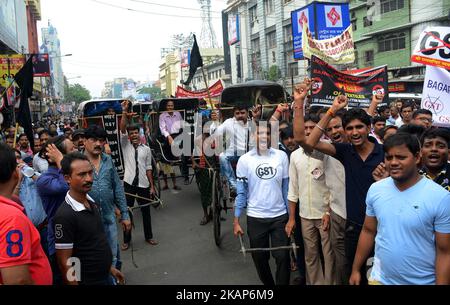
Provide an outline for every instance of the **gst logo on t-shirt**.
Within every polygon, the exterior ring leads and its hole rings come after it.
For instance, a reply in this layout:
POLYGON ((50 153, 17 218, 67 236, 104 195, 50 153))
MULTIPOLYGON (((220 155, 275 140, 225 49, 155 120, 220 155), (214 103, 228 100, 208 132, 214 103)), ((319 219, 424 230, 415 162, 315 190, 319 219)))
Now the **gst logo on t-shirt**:
POLYGON ((260 179, 269 180, 267 179, 271 179, 276 176, 277 170, 277 169, 273 167, 266 163, 263 163, 256 168, 256 174, 260 179))

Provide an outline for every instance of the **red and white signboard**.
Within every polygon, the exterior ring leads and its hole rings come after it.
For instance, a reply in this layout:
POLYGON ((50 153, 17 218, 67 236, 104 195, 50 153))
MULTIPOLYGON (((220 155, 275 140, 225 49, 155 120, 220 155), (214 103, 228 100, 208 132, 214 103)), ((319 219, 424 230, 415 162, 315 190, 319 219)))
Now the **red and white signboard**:
POLYGON ((450 69, 450 27, 428 27, 421 35, 419 39, 418 43, 413 52, 411 59, 411 61, 422 64, 432 66, 438 67, 446 69, 450 69))
POLYGON ((422 96, 421 108, 430 110, 433 114, 433 125, 444 127, 450 127, 450 72, 444 69, 431 66, 427 66, 422 96))
POLYGON ((302 34, 304 24, 309 25, 309 12, 308 8, 305 9, 298 12, 297 13, 297 18, 296 18, 299 25, 298 28, 298 33, 301 34, 302 34))
POLYGON ((329 5, 331 6, 325 6, 326 24, 326 26, 331 28, 336 27, 340 28, 343 27, 342 12, 341 6, 333 6, 329 5))

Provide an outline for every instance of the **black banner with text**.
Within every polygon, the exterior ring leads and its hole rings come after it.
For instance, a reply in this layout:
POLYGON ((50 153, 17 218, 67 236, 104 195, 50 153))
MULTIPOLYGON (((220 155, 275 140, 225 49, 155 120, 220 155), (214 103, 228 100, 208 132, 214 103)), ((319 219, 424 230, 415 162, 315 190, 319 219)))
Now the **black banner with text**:
POLYGON ((387 105, 389 101, 388 90, 388 83, 387 66, 378 67, 354 74, 350 71, 342 72, 337 70, 324 61, 312 55, 311 64, 312 78, 315 82, 312 89, 312 97, 311 106, 331 106, 336 96, 343 92, 349 98, 349 108, 368 108, 370 104, 373 95, 378 94, 385 94, 382 105, 387 105))
POLYGON ((118 173, 121 179, 123 179, 124 173, 123 157, 120 144, 120 137, 118 133, 118 128, 119 124, 117 115, 104 115, 102 119, 103 119, 103 125, 105 130, 107 134, 107 141, 109 145, 111 152, 111 157, 118 173))

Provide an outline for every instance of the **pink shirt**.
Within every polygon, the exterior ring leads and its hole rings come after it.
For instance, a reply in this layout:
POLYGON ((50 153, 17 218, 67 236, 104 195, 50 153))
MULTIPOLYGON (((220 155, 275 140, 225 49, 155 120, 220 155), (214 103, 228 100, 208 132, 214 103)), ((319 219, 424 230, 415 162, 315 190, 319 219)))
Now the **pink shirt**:
POLYGON ((169 135, 178 133, 182 127, 182 123, 183 119, 181 115, 178 111, 174 111, 171 116, 168 112, 166 112, 162 113, 159 118, 159 125, 161 132, 161 133, 164 137, 168 137, 169 135))

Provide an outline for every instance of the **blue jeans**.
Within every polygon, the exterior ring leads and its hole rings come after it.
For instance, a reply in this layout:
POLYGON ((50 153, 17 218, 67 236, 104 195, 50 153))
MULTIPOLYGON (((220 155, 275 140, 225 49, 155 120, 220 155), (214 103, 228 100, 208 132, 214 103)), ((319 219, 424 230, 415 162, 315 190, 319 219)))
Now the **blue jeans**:
POLYGON ((116 269, 118 265, 121 265, 121 262, 119 262, 118 253, 118 234, 116 222, 108 223, 104 221, 103 224, 108 243, 111 249, 113 258, 112 264, 116 269))
POLYGON ((239 160, 239 156, 235 155, 231 156, 227 156, 224 154, 220 154, 219 156, 220 168, 221 174, 226 176, 227 179, 230 185, 230 187, 236 190, 236 177, 232 167, 231 162, 235 162, 235 163, 239 160))

